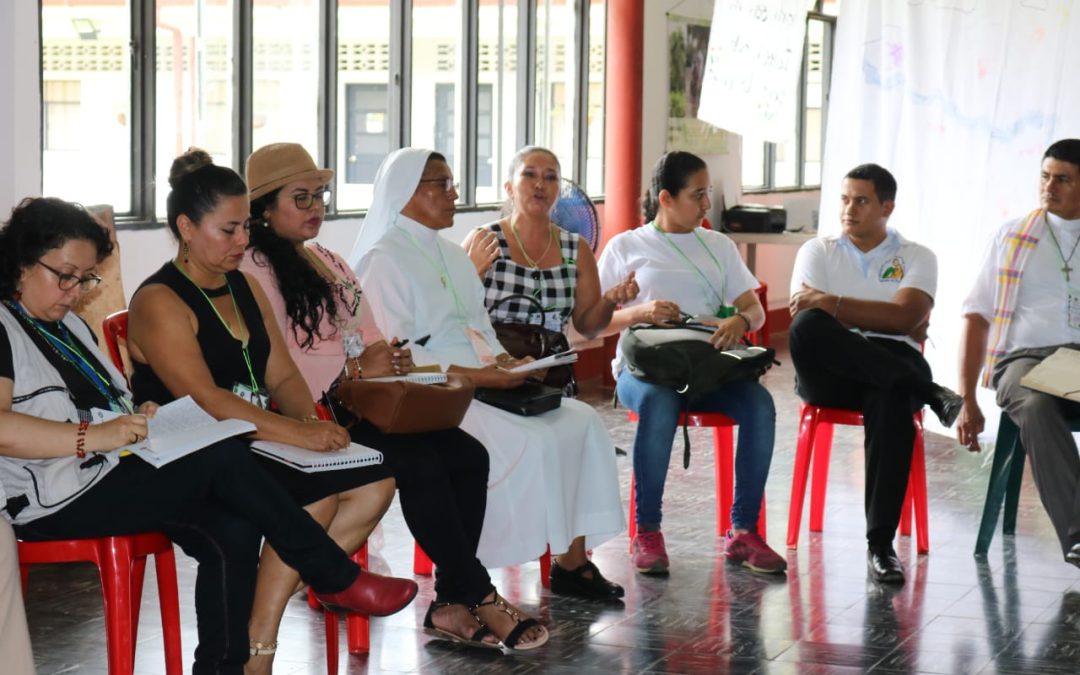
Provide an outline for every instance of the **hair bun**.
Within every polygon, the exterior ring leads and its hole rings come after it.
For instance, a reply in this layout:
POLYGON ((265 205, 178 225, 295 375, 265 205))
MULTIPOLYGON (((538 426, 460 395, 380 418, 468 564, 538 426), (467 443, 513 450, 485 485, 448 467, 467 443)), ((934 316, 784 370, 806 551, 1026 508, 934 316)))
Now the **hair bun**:
POLYGON ((187 176, 207 166, 213 165, 213 161, 210 155, 204 150, 195 147, 191 147, 182 155, 176 158, 171 165, 168 182, 171 188, 176 189, 179 183, 187 176))

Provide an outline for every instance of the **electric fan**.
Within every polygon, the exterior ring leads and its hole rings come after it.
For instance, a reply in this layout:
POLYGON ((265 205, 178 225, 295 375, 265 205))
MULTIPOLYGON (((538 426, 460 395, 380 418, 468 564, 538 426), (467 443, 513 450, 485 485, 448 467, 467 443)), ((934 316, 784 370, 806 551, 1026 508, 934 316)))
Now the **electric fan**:
POLYGON ((592 202, 582 188, 572 181, 564 178, 562 184, 559 197, 550 215, 550 220, 563 229, 581 236, 589 245, 591 249, 595 252, 598 246, 600 225, 596 209, 592 202))

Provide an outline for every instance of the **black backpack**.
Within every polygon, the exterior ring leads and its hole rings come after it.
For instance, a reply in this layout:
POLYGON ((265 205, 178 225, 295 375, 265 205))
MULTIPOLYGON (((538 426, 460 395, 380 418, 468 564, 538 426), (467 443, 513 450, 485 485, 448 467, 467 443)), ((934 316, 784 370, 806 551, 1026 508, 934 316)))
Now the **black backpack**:
MULTIPOLYGON (((708 341, 716 328, 690 323, 677 326, 666 327, 644 324, 630 327, 622 337, 621 346, 630 373, 638 378, 651 383, 672 388, 682 396, 684 413, 689 413, 689 405, 693 397, 712 391, 730 382, 742 380, 756 380, 775 364, 775 352, 772 348, 745 345, 735 349, 720 351, 708 341)), ((684 469, 689 465, 689 437, 687 427, 684 422, 684 469)))

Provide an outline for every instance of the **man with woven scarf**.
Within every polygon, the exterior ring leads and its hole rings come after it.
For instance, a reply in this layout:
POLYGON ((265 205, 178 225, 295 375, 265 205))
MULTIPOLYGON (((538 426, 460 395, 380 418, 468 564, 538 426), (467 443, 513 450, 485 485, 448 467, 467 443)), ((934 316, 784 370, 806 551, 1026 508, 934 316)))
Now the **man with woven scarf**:
POLYGON ((996 389, 997 404, 1016 423, 1042 501, 1057 533, 1067 562, 1080 567, 1080 459, 1067 421, 1080 415, 1080 405, 1020 386, 1021 377, 1061 346, 1080 347, 1080 258, 1075 256, 1080 240, 1080 138, 1057 141, 1046 150, 1041 165, 1040 208, 1002 225, 990 243, 974 287, 963 306, 964 324, 960 364, 960 393, 965 401, 958 422, 958 439, 972 451, 979 451, 978 435, 985 423, 974 394, 982 371, 982 385, 996 389))
POLYGON ((789 345, 800 397, 812 405, 858 410, 863 413, 865 433, 865 502, 868 573, 875 582, 897 584, 904 583, 904 570, 892 544, 901 516, 916 436, 913 414, 928 404, 945 426, 951 426, 962 404, 959 396, 933 382, 931 370, 920 351, 936 291, 937 261, 931 249, 906 239, 887 224, 895 206, 897 183, 890 172, 877 164, 863 164, 846 173, 840 192, 842 233, 816 238, 803 245, 797 254, 791 282, 789 345))

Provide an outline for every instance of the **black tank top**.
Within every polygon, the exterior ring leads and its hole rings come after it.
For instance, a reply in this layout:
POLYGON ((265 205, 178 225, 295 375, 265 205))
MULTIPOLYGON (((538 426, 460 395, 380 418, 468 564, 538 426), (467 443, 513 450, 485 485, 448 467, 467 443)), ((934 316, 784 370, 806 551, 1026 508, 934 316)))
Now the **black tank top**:
MULTIPOLYGON (((236 383, 248 385, 250 378, 243 354, 241 342, 232 337, 208 301, 192 281, 185 277, 170 260, 138 287, 161 283, 172 290, 193 310, 198 322, 197 340, 207 366, 217 386, 231 391, 236 383)), ((237 270, 225 275, 249 334, 248 350, 255 379, 260 388, 265 388, 265 373, 270 351, 270 344, 259 306, 244 275, 237 270)), ((148 365, 133 361, 132 388, 136 404, 151 400, 163 405, 177 398, 168 390, 148 365)))

